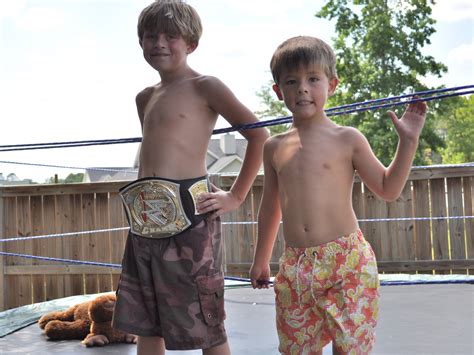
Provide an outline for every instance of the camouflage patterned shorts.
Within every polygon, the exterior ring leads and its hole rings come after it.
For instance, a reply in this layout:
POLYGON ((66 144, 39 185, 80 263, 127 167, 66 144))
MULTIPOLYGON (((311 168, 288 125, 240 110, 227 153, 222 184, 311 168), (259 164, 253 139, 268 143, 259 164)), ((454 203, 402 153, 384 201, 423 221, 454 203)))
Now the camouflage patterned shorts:
POLYGON ((224 327, 224 279, 222 269, 220 219, 206 219, 196 226, 172 237, 161 239, 144 238, 130 233, 127 240, 122 265, 122 271, 117 292, 117 301, 114 312, 113 327, 129 333, 141 336, 163 336, 167 350, 205 349, 224 343, 227 339, 224 327))

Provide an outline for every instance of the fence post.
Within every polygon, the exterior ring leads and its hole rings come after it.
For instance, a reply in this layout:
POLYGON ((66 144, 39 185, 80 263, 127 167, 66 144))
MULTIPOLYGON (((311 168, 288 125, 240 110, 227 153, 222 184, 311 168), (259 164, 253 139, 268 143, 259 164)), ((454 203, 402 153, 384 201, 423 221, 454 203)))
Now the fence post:
MULTIPOLYGON (((0 311, 5 311, 5 296, 6 292, 5 281, 5 264, 6 256, 0 256, 0 311)), ((0 188, 0 235, 2 239, 5 237, 4 219, 3 200, 3 194, 0 188)), ((4 251, 3 244, 0 242, 0 251, 4 251)))

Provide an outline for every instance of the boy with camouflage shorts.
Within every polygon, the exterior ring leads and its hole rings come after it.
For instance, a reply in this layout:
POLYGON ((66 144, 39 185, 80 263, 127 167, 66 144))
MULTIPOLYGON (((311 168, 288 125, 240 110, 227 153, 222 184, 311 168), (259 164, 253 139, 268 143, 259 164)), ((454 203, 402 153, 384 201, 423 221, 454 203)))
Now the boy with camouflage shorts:
POLYGON ((196 49, 202 30, 200 19, 194 8, 179 0, 159 0, 146 7, 140 15, 138 23, 139 42, 146 60, 160 74, 161 82, 145 89, 137 95, 136 101, 143 134, 140 156, 138 180, 124 187, 121 192, 131 229, 126 245, 113 322, 114 327, 138 335, 138 354, 164 354, 165 348, 172 350, 203 349, 203 355, 230 354, 224 326, 223 292, 224 284, 222 269, 219 216, 238 207, 245 198, 261 165, 263 145, 268 135, 264 128, 242 131, 248 143, 240 174, 229 191, 222 191, 209 183, 206 170, 207 147, 218 116, 222 116, 232 125, 243 125, 257 122, 256 117, 240 103, 228 88, 217 78, 199 74, 188 66, 186 57, 196 49))

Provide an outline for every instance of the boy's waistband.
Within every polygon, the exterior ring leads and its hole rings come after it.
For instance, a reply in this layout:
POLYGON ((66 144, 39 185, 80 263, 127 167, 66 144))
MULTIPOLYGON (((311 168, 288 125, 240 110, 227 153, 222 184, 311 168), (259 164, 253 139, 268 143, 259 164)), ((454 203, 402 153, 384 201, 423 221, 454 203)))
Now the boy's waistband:
POLYGON ((366 242, 363 233, 359 228, 357 230, 349 234, 341 236, 336 239, 318 245, 307 247, 295 247, 285 246, 285 252, 293 253, 297 255, 303 254, 308 255, 313 255, 318 253, 324 250, 336 248, 337 249, 341 248, 346 250, 350 250, 353 245, 366 242))
POLYGON ((187 229, 200 223, 207 216, 198 214, 196 210, 197 198, 199 194, 210 191, 209 181, 206 176, 191 179, 177 180, 155 177, 151 177, 141 178, 126 185, 119 191, 123 202, 132 233, 140 236, 154 238, 164 238, 173 236, 182 232, 187 229))

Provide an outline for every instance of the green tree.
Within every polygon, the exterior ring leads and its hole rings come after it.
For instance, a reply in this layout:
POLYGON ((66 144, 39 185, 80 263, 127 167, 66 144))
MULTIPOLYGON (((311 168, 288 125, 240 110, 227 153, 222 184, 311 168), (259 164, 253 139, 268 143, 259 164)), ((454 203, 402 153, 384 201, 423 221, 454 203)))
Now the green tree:
POLYGON ((79 173, 75 174, 71 173, 64 179, 57 179, 57 182, 55 176, 49 178, 45 180, 45 183, 50 184, 58 183, 62 184, 67 183, 79 183, 83 181, 84 174, 83 173, 79 173))
POLYGON ((70 173, 66 178, 64 182, 67 183, 79 183, 83 181, 84 174, 82 173, 75 173, 77 174, 70 173))
MULTIPOLYGON (((433 0, 331 0, 317 13, 316 17, 334 20, 337 36, 334 40, 333 46, 338 60, 337 69, 340 79, 340 83, 335 95, 328 102, 332 106, 409 93, 428 89, 419 79, 429 74, 440 77, 448 69, 443 64, 438 62, 431 56, 423 55, 421 49, 430 43, 430 37, 435 31, 435 20, 431 18, 433 0)), ((396 149, 398 139, 394 131, 389 117, 384 110, 373 111, 336 117, 336 121, 357 127, 367 136, 375 153, 384 164, 389 164, 396 149)), ((442 112, 444 106, 439 103, 430 104, 430 112, 420 139, 420 147, 415 158, 416 165, 426 163, 426 151, 437 152, 443 145, 443 141, 436 132, 433 112, 442 112)), ((398 116, 403 113, 401 109, 395 109, 398 116)))
MULTIPOLYGON (((275 94, 272 89, 273 81, 270 81, 266 86, 262 86, 260 90, 256 94, 260 99, 264 109, 259 111, 255 112, 256 116, 261 120, 269 120, 289 116, 289 113, 285 106, 283 102, 274 98, 275 94)), ((290 124, 281 124, 266 127, 270 130, 271 136, 285 131, 289 128, 290 124)))
POLYGON ((474 162, 474 95, 470 95, 468 98, 464 97, 457 98, 456 102, 456 106, 453 107, 452 114, 443 121, 443 126, 446 138, 446 147, 441 152, 444 163, 457 163, 474 162))

